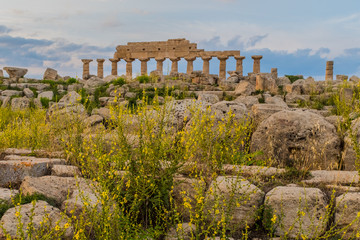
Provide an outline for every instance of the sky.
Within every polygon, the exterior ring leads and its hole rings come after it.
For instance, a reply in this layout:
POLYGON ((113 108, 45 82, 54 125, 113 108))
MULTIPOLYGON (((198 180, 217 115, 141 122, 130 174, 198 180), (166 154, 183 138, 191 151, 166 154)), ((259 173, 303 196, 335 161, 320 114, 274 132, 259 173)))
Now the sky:
MULTIPOLYGON (((261 72, 267 72, 276 67, 280 76, 285 74, 311 76, 318 80, 324 79, 326 61, 334 60, 334 74, 356 75, 360 77, 360 0, 197 0, 31 0, 1 0, 0 17, 0 68, 8 66, 24 67, 29 69, 27 77, 41 78, 47 67, 56 69, 61 76, 82 77, 82 58, 95 59, 90 65, 90 73, 96 75, 97 58, 112 58, 117 45, 123 45, 129 42, 154 41, 164 41, 175 38, 185 38, 198 45, 199 49, 210 50, 240 50, 242 56, 246 56, 244 63, 244 73, 252 72, 252 55, 263 55, 261 62, 261 72)), ((219 62, 214 58, 209 65, 211 73, 217 74, 219 62)), ((226 70, 235 70, 235 59, 229 58, 226 70)), ((104 75, 110 74, 111 62, 107 60, 104 64, 104 75)), ((140 73, 140 62, 136 60, 133 64, 134 75, 140 73)), ((202 70, 202 62, 200 58, 194 62, 194 70, 202 70)), ((125 73, 125 61, 118 62, 119 74, 125 73)), ((186 61, 179 61, 179 72, 186 72, 186 61)), ((156 66, 155 59, 148 64, 148 71, 155 70, 156 66)), ((168 59, 164 64, 165 74, 171 66, 168 59)))

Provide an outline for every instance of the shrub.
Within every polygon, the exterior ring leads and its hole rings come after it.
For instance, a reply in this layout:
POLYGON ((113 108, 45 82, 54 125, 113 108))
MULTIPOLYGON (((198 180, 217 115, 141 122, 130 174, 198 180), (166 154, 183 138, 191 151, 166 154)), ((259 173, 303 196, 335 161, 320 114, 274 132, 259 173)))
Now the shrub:
POLYGON ((141 75, 143 76, 138 76, 136 79, 141 83, 150 83, 151 82, 151 78, 150 77, 146 75, 141 75))
POLYGON ((290 82, 292 83, 299 79, 303 79, 303 76, 291 75, 285 75, 285 77, 289 78, 290 82))
POLYGON ((124 78, 120 77, 116 79, 111 81, 110 83, 116 86, 121 86, 125 84, 126 84, 126 80, 124 78))
POLYGON ((49 99, 45 97, 41 97, 40 100, 41 103, 44 108, 49 108, 49 104, 50 100, 49 99))
POLYGON ((68 80, 67 78, 66 84, 69 85, 76 83, 79 83, 77 79, 75 78, 69 78, 68 80))

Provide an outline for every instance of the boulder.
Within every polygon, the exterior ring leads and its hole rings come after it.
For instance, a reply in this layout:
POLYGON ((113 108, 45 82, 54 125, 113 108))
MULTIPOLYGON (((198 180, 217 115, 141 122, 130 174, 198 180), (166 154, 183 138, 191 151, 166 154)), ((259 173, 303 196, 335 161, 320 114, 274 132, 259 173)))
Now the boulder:
POLYGON ((57 80, 61 78, 58 74, 58 73, 55 69, 49 68, 48 67, 44 73, 43 78, 45 80, 57 80))
POLYGON ((67 94, 60 99, 58 103, 63 106, 76 104, 81 100, 81 96, 76 92, 74 91, 69 91, 68 94, 67 94))
MULTIPOLYGON (((354 142, 352 138, 350 136, 350 132, 348 131, 344 139, 344 149, 342 153, 342 163, 344 166, 345 170, 351 171, 356 170, 356 163, 357 159, 356 152, 354 148, 354 142)), ((360 118, 356 118, 358 119, 353 120, 351 124, 351 131, 355 139, 354 140, 356 139, 356 143, 359 144, 360 142, 360 118)))
MULTIPOLYGON (((18 206, 7 210, 1 219, 2 228, 0 228, 0 238, 5 240, 5 236, 4 229, 10 240, 11 239, 22 239, 19 229, 20 228, 24 234, 24 239, 28 239, 29 225, 34 229, 33 235, 37 231, 43 234, 47 234, 57 225, 60 227, 59 232, 65 232, 61 239, 73 239, 73 228, 71 225, 71 220, 61 214, 60 210, 50 205, 44 201, 38 201, 36 202, 23 205, 20 207, 18 206), (21 216, 21 221, 22 225, 19 226, 19 219, 18 215, 21 216), (19 212, 19 214, 15 213, 19 212)), ((47 239, 44 235, 43 239, 47 239)), ((43 238, 40 236, 41 240, 43 238)))
POLYGON ((253 134, 251 142, 251 152, 261 151, 264 153, 262 157, 266 160, 270 159, 274 160, 273 164, 280 167, 298 167, 308 169, 338 169, 340 156, 341 142, 337 134, 336 128, 321 116, 307 111, 299 110, 293 111, 285 110, 273 114, 261 123, 253 134))
POLYGON ((253 104, 251 108, 251 113, 256 124, 260 124, 263 121, 268 118, 275 113, 285 110, 289 109, 288 108, 281 105, 271 104, 253 104))
POLYGON ((86 82, 84 86, 84 88, 89 89, 91 89, 99 87, 106 84, 106 82, 102 79, 96 76, 92 76, 94 77, 89 78, 86 82))
POLYGON ((286 236, 288 238, 294 238, 313 239, 322 235, 325 231, 329 220, 327 214, 326 208, 327 204, 326 200, 326 196, 320 189, 314 188, 280 186, 273 189, 265 195, 265 205, 272 211, 272 215, 276 216, 274 224, 275 230, 275 235, 282 237, 286 236))
POLYGON ((360 82, 360 78, 354 75, 351 77, 350 77, 349 81, 356 83, 360 82))
POLYGON ((67 177, 50 176, 34 177, 26 176, 23 181, 20 187, 21 192, 25 195, 41 194, 51 199, 55 200, 57 204, 61 205, 61 203, 67 199, 77 187, 77 184, 81 186, 81 182, 84 182, 85 180, 81 178, 67 177))
POLYGON ((198 100, 201 101, 207 102, 211 104, 214 104, 220 101, 219 97, 217 95, 213 94, 200 93, 199 95, 198 93, 198 100))
POLYGON ((256 104, 259 104, 259 101, 257 96, 240 96, 238 97, 233 101, 237 102, 245 104, 245 106, 248 108, 246 109, 251 109, 252 106, 256 104))
POLYGON ((93 115, 89 117, 88 117, 85 119, 84 120, 85 125, 90 126, 92 126, 102 123, 104 119, 102 116, 98 115, 93 115))
POLYGON ((107 83, 117 79, 118 78, 120 77, 116 75, 110 75, 106 76, 103 80, 104 81, 107 83))
POLYGON ((289 84, 291 84, 291 82, 288 77, 279 77, 281 78, 276 78, 276 84, 279 86, 283 86, 289 84))
POLYGON ((246 180, 235 176, 219 176, 213 181, 211 183, 205 197, 205 212, 209 219, 209 221, 216 223, 220 221, 224 214, 230 217, 228 227, 236 231, 237 230, 245 229, 245 227, 251 227, 254 225, 257 218, 256 211, 263 202, 264 194, 260 189, 246 180))
POLYGON ((78 167, 74 166, 66 165, 53 165, 53 166, 51 169, 51 174, 52 176, 65 177, 70 177, 81 176, 81 173, 78 167))
POLYGON ((93 109, 92 114, 93 115, 97 115, 101 117, 105 120, 110 120, 112 115, 112 114, 109 108, 102 107, 102 108, 97 109, 93 109))
POLYGON ((284 101, 282 97, 278 96, 271 97, 270 95, 270 97, 266 97, 265 100, 266 103, 269 104, 277 105, 281 107, 286 108, 288 107, 286 103, 284 101))
POLYGON ((337 184, 350 185, 354 185, 359 183, 359 175, 357 171, 330 171, 320 170, 316 170, 314 171, 310 171, 311 178, 307 180, 303 180, 302 182, 309 184, 337 184))
POLYGON ((346 193, 336 197, 335 218, 334 222, 336 225, 336 229, 347 229, 344 231, 342 230, 342 235, 345 231, 344 237, 347 239, 358 239, 357 234, 360 234, 360 204, 359 206, 360 198, 360 192, 356 192, 350 193, 346 193))
POLYGON ((228 117, 228 113, 231 111, 232 114, 234 114, 234 119, 239 120, 244 120, 248 117, 247 112, 248 114, 245 104, 233 101, 221 101, 211 106, 211 110, 212 114, 215 114, 215 118, 219 121, 220 120, 225 119, 228 117))
POLYGON ((14 79, 18 80, 20 78, 24 77, 25 75, 28 71, 29 70, 24 68, 10 67, 6 67, 2 68, 8 73, 10 79, 14 79))
POLYGON ((1 188, 0 189, 0 204, 4 202, 8 204, 10 204, 12 203, 12 199, 19 193, 19 191, 15 189, 1 188))
POLYGON ((39 93, 37 98, 39 99, 44 98, 49 99, 47 100, 52 100, 54 95, 53 92, 54 91, 47 91, 39 93))
POLYGON ((40 177, 45 175, 50 174, 50 170, 53 165, 58 164, 65 164, 65 160, 61 159, 38 158, 32 157, 24 157, 12 155, 8 155, 10 156, 6 156, 4 160, 0 161, 0 187, 6 187, 10 185, 15 186, 20 184, 26 176, 40 177))
POLYGON ((13 110, 20 109, 25 109, 30 107, 30 99, 26 97, 21 97, 23 98, 13 98, 11 101, 11 107, 13 110))
POLYGON ((31 89, 27 88, 26 87, 23 91, 24 95, 28 98, 33 98, 34 97, 34 93, 31 89))
POLYGON ((23 94, 23 92, 22 91, 12 90, 5 90, 0 93, 2 94, 0 95, 9 97, 22 96, 23 94))
POLYGON ((255 92, 255 86, 249 82, 247 81, 240 81, 240 83, 236 86, 235 91, 235 93, 238 97, 239 95, 248 96, 255 92))

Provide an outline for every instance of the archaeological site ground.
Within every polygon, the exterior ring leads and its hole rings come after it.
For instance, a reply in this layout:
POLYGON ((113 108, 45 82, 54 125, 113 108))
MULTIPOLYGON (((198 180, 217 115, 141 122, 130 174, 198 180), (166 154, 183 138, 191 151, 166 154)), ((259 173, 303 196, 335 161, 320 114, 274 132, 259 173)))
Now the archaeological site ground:
POLYGON ((260 239, 360 239, 360 78, 356 76, 333 75, 336 62, 329 61, 322 67, 326 77, 321 81, 299 75, 279 76, 276 67, 267 73, 261 71, 261 60, 267 56, 254 55, 245 62, 239 51, 207 51, 183 38, 156 42, 133 42, 117 46, 110 59, 83 59, 82 77, 63 76, 53 68, 44 69, 43 79, 26 78, 27 69, 9 66, 0 70, 0 239, 260 239), (212 59, 219 59, 218 74, 210 74, 212 59), (118 75, 119 61, 126 61, 126 75, 118 75), (187 64, 186 74, 179 72, 178 63, 183 58, 187 64), (197 58, 203 61, 202 71, 194 71, 194 62, 197 58), (226 61, 233 57, 237 63, 235 69, 229 69, 226 61), (165 72, 163 66, 165 59, 171 60, 171 71, 165 72), (253 72, 244 73, 243 64, 253 64, 253 72), (104 77, 104 65, 111 65, 111 75, 104 77), (149 59, 156 59, 156 69, 148 69, 149 59), (141 60, 141 69, 133 69, 133 60, 141 60), (90 72, 90 64, 97 64, 97 73, 90 72))

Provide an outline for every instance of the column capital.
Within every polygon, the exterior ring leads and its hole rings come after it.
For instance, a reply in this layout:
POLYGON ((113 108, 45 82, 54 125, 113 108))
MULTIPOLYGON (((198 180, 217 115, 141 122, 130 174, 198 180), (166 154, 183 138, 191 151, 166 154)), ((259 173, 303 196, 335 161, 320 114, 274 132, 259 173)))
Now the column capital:
POLYGON ((132 62, 136 59, 133 58, 126 58, 124 59, 127 63, 132 62))
POLYGON ((176 61, 180 61, 180 58, 178 57, 174 57, 176 58, 169 58, 172 62, 176 61))
POLYGON ((196 59, 196 57, 185 57, 184 59, 187 61, 195 61, 196 59))
POLYGON ((245 56, 234 56, 234 59, 237 60, 242 60, 246 58, 245 56))
POLYGON ((165 61, 166 58, 162 57, 164 58, 156 58, 154 59, 158 62, 162 62, 165 61))
POLYGON ((204 61, 208 61, 212 59, 214 57, 210 56, 203 56, 200 58, 204 61))
POLYGON ((263 58, 263 56, 261 55, 255 55, 251 57, 253 58, 252 59, 256 60, 259 59, 259 60, 263 58))
POLYGON ((112 58, 108 59, 112 62, 119 62, 119 59, 112 58))
POLYGON ((93 61, 93 59, 82 59, 80 60, 84 63, 89 63, 93 61))
POLYGON ((226 56, 218 56, 217 58, 221 61, 226 60, 230 57, 226 56))
POLYGON ((150 58, 140 58, 138 59, 142 62, 146 62, 150 60, 150 58))
POLYGON ((101 63, 105 61, 105 59, 97 59, 96 61, 99 63, 101 63))

